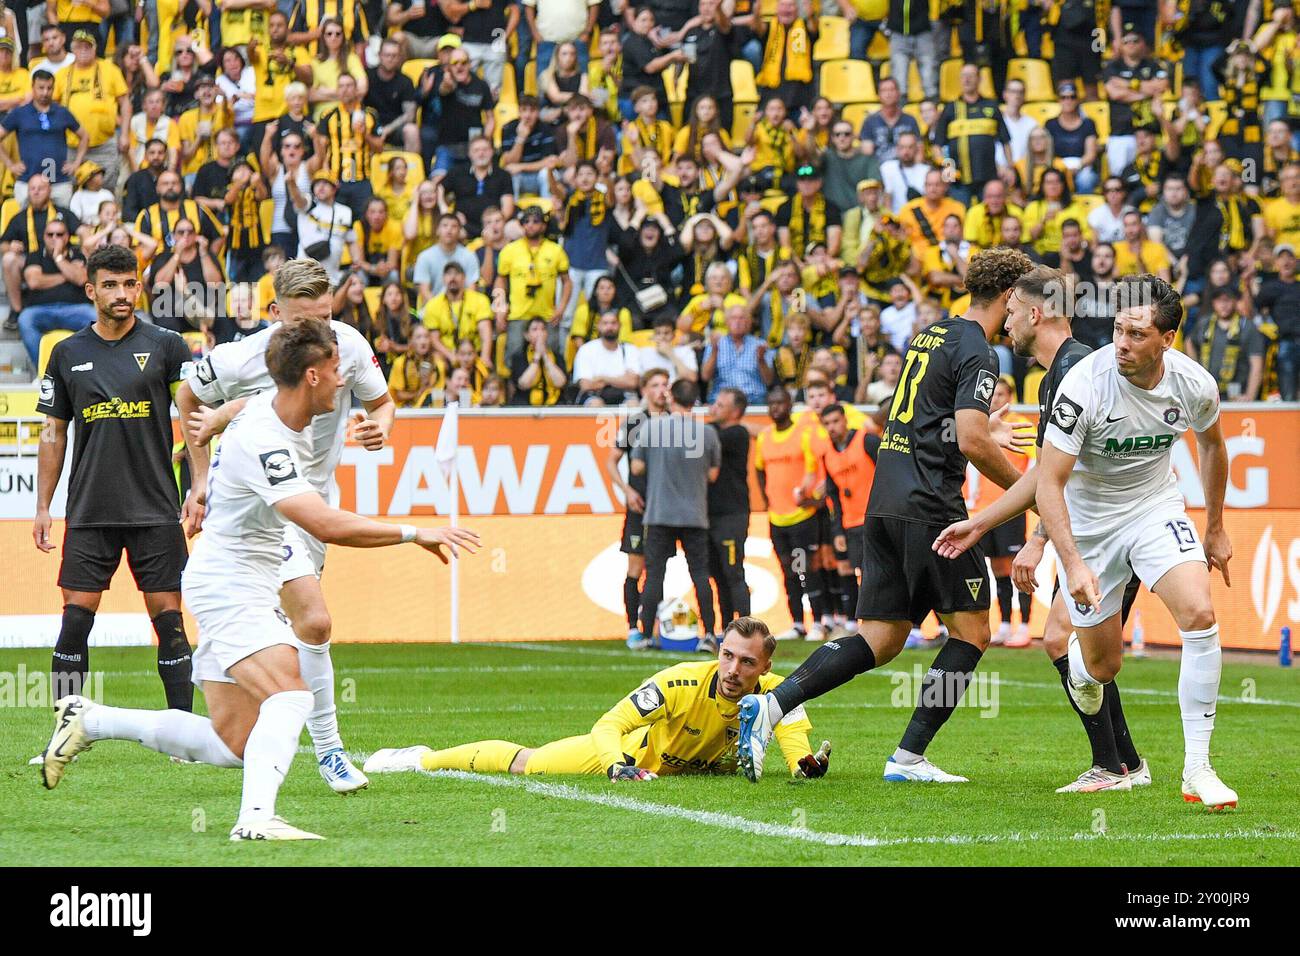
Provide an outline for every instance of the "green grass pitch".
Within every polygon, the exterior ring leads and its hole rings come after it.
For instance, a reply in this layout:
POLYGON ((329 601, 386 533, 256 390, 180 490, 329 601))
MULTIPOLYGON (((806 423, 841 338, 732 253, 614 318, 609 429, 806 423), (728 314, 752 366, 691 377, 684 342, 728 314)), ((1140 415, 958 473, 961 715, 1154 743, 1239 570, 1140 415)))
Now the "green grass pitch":
MULTIPOLYGON (((896 744, 911 711, 892 675, 927 667, 933 652, 917 650, 809 705, 815 744, 824 737, 834 741, 831 774, 821 781, 791 781, 774 752, 757 787, 738 777, 678 778, 615 786, 602 778, 436 777, 423 774, 376 775, 367 791, 342 799, 325 788, 305 743, 281 793, 279 810, 292 823, 329 837, 320 844, 231 845, 226 838, 239 803, 239 772, 176 763, 128 742, 102 742, 75 763, 56 792, 45 792, 27 759, 43 747, 52 723, 47 709, 8 705, 0 718, 0 863, 12 865, 686 865, 735 864, 970 865, 1278 865, 1300 859, 1293 770, 1300 762, 1300 679, 1265 657, 1226 663, 1214 747, 1215 768, 1242 796, 1239 810, 1214 814, 1182 801, 1179 788, 1182 753, 1174 658, 1127 661, 1120 681, 1133 735, 1154 769, 1154 786, 1126 794, 1056 795, 1087 764, 1086 740, 1042 651, 991 650, 982 663, 985 703, 996 688, 996 713, 960 707, 929 751, 934 762, 973 781, 953 786, 890 784, 880 780, 883 761, 896 744)), ((352 753, 416 743, 444 746, 489 737, 531 745, 585 731, 621 695, 680 656, 628 652, 620 643, 452 646, 334 645, 344 740, 352 753)), ((161 707, 152 649, 94 649, 91 666, 103 672, 104 702, 126 706, 161 707)), ((0 673, 12 681, 20 665, 38 674, 48 666, 48 651, 0 651, 0 673)), ((775 670, 787 674, 810 648, 782 645, 775 670)))

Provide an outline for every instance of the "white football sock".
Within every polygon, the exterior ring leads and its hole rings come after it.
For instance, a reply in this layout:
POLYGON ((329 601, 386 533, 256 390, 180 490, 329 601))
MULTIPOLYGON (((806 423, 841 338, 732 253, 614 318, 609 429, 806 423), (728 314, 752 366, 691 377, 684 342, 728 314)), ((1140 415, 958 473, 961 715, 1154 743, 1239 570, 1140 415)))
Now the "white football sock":
POLYGON ((306 691, 285 691, 269 696, 261 705, 258 719, 252 729, 245 747, 243 791, 238 822, 266 821, 275 815, 276 796, 296 753, 299 738, 312 706, 312 695, 306 691))
POLYGON ((217 734, 208 718, 176 709, 161 711, 96 706, 88 709, 84 719, 87 734, 94 740, 114 739, 136 741, 149 749, 183 759, 218 767, 237 768, 244 764, 225 744, 217 734))
POLYGON ((329 642, 317 645, 298 641, 300 674, 313 696, 313 706, 307 720, 307 725, 318 759, 331 750, 342 749, 343 745, 339 734, 334 695, 334 675, 329 642))
POLYGON ((1092 676, 1088 671, 1083 658, 1080 642, 1076 634, 1072 632, 1068 640, 1069 671, 1072 678, 1077 682, 1099 685, 1103 683, 1092 676))
POLYGON ((1219 693, 1222 660, 1219 638, 1219 628, 1217 623, 1210 628, 1197 631, 1180 631, 1182 650, 1178 690, 1185 742, 1185 775, 1209 763, 1209 749, 1219 693))

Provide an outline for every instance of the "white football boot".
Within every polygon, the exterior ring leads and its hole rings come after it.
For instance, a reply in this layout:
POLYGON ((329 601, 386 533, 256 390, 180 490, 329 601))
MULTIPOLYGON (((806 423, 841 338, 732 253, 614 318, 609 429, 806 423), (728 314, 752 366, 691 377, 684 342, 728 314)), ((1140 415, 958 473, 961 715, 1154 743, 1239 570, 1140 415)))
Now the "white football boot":
POLYGON ((84 715, 87 710, 97 705, 90 699, 75 694, 60 699, 55 705, 55 726, 49 742, 42 756, 42 782, 47 789, 54 789, 60 781, 67 765, 80 753, 90 749, 92 742, 87 735, 84 726, 84 715))
POLYGON ((1152 778, 1148 762, 1145 758, 1142 758, 1137 768, 1129 772, 1129 777, 1133 787, 1148 786, 1152 784, 1152 778))
POLYGON ((325 837, 296 828, 279 816, 276 816, 264 821, 252 821, 245 823, 237 822, 230 832, 231 842, 248 841, 284 841, 323 840, 325 837))
POLYGON ((883 780, 893 782, 954 783, 969 782, 967 777, 950 774, 942 770, 925 758, 914 764, 900 764, 891 756, 887 761, 884 769, 883 780))
POLYGON ((1056 789, 1055 793, 1091 793, 1106 790, 1130 790, 1132 786, 1132 780, 1128 774, 1116 774, 1098 766, 1094 766, 1080 775, 1077 779, 1066 785, 1056 789))
POLYGON ((340 747, 328 752, 319 759, 319 771, 322 777, 335 792, 344 795, 350 794, 366 788, 369 782, 363 773, 357 769, 340 747))
POLYGON ((814 624, 808 631, 803 639, 808 642, 823 643, 827 640, 827 628, 821 624, 814 624))
POLYGON ((406 747, 381 749, 370 755, 366 760, 363 768, 366 773, 408 772, 422 769, 421 759, 424 754, 434 752, 426 745, 415 745, 406 747))
POLYGON ((1235 808, 1238 803, 1238 794, 1224 784, 1212 768, 1207 764, 1189 774, 1183 776, 1182 791, 1185 802, 1203 803, 1212 812, 1226 808, 1235 808))
POLYGON ((769 716, 768 695, 750 695, 742 698, 739 714, 738 759, 739 769, 748 780, 755 783, 761 778, 766 751, 775 727, 769 716))
POLYGON ((779 642, 799 640, 805 639, 807 635, 804 629, 793 625, 790 629, 775 636, 775 640, 779 642))

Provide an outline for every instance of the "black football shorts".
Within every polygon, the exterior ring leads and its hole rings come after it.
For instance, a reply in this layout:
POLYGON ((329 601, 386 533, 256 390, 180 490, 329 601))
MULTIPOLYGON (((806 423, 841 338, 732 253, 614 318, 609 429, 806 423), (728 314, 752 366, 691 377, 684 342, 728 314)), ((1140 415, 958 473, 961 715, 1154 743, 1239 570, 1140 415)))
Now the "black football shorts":
POLYGON ((177 521, 166 525, 142 526, 75 527, 66 529, 58 585, 65 589, 84 592, 101 592, 107 590, 120 563, 122 551, 126 551, 128 562, 139 591, 149 593, 179 591, 188 555, 183 529, 177 521))
POLYGON ((863 526, 863 559, 857 618, 863 620, 908 620, 917 625, 931 612, 987 611, 990 606, 988 574, 983 549, 978 544, 953 560, 943 558, 932 550, 933 541, 948 524, 930 524, 894 518, 868 515, 863 526))

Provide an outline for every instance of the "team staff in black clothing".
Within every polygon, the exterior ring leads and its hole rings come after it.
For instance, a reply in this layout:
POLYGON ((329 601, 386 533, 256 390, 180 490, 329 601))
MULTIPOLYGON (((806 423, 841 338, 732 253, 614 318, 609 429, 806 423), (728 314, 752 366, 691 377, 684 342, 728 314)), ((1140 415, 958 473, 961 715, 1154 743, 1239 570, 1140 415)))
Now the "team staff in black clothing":
POLYGON ((718 433, 721 447, 720 476, 708 487, 708 507, 710 554, 710 576, 716 589, 721 616, 717 624, 721 631, 735 617, 748 617, 750 613, 750 595, 744 572, 744 558, 750 518, 748 467, 751 435, 741 422, 747 407, 747 397, 741 389, 723 387, 715 397, 711 411, 711 423, 718 433))
POLYGON ((103 591, 108 588, 124 550, 158 638, 157 662, 169 709, 192 710, 190 649, 182 622, 180 586, 187 555, 177 487, 172 468, 172 426, 169 406, 193 356, 179 335, 138 321, 133 313, 140 289, 135 255, 125 248, 107 245, 89 257, 85 290, 97 310, 94 324, 55 345, 41 385, 37 409, 46 415, 38 456, 37 507, 32 536, 39 551, 54 551, 50 505, 63 468, 70 423, 75 422, 62 561, 58 581, 65 601, 61 629, 52 657, 51 674, 54 699, 81 692, 88 676, 88 640, 103 591))
MULTIPOLYGON (((1039 388, 1040 408, 1036 444, 1041 450, 1058 386, 1072 367, 1093 349, 1071 337, 1070 320, 1060 305, 1071 301, 1066 273, 1040 266, 1019 280, 1008 304, 1005 329, 1018 355, 1033 357, 1046 371, 1039 388)), ((1115 682, 1106 683, 1101 711, 1092 717, 1081 712, 1068 692, 1068 638, 1073 629, 1062 594, 1055 594, 1043 634, 1043 647, 1061 676, 1067 699, 1081 719, 1092 748, 1092 768, 1058 792, 1109 789, 1096 784, 1115 782, 1093 772, 1099 768, 1115 775, 1123 774, 1122 764, 1130 770, 1130 784, 1150 783, 1150 774, 1131 739, 1115 682)), ((1000 500, 973 519, 951 526, 939 539, 955 549, 977 539, 1013 506, 1023 511, 1033 503, 1037 476, 1032 468, 1000 500)), ((1017 555, 1013 563, 1013 581, 1021 591, 1031 593, 1037 588, 1035 575, 1047 538, 1041 522, 1017 555)), ((1125 592, 1122 608, 1123 621, 1127 619, 1141 583, 1134 575, 1125 592)))
POLYGON ((932 550, 933 542, 949 523, 966 518, 961 490, 968 461, 1000 487, 1009 488, 1021 477, 990 434, 989 412, 999 367, 988 340, 1001 330, 1012 286, 1034 266, 1022 252, 995 247, 972 257, 965 281, 972 300, 966 316, 954 316, 922 328, 911 341, 882 435, 865 523, 863 577, 857 611, 860 632, 821 645, 775 692, 742 700, 738 746, 740 768, 751 781, 757 779, 774 724, 799 706, 894 658, 902 648, 912 627, 936 610, 951 633, 925 675, 916 709, 896 751, 884 764, 885 781, 963 783, 966 778, 944 772, 924 757, 927 747, 958 704, 990 639, 987 566, 977 543, 955 560, 945 559, 932 550))

